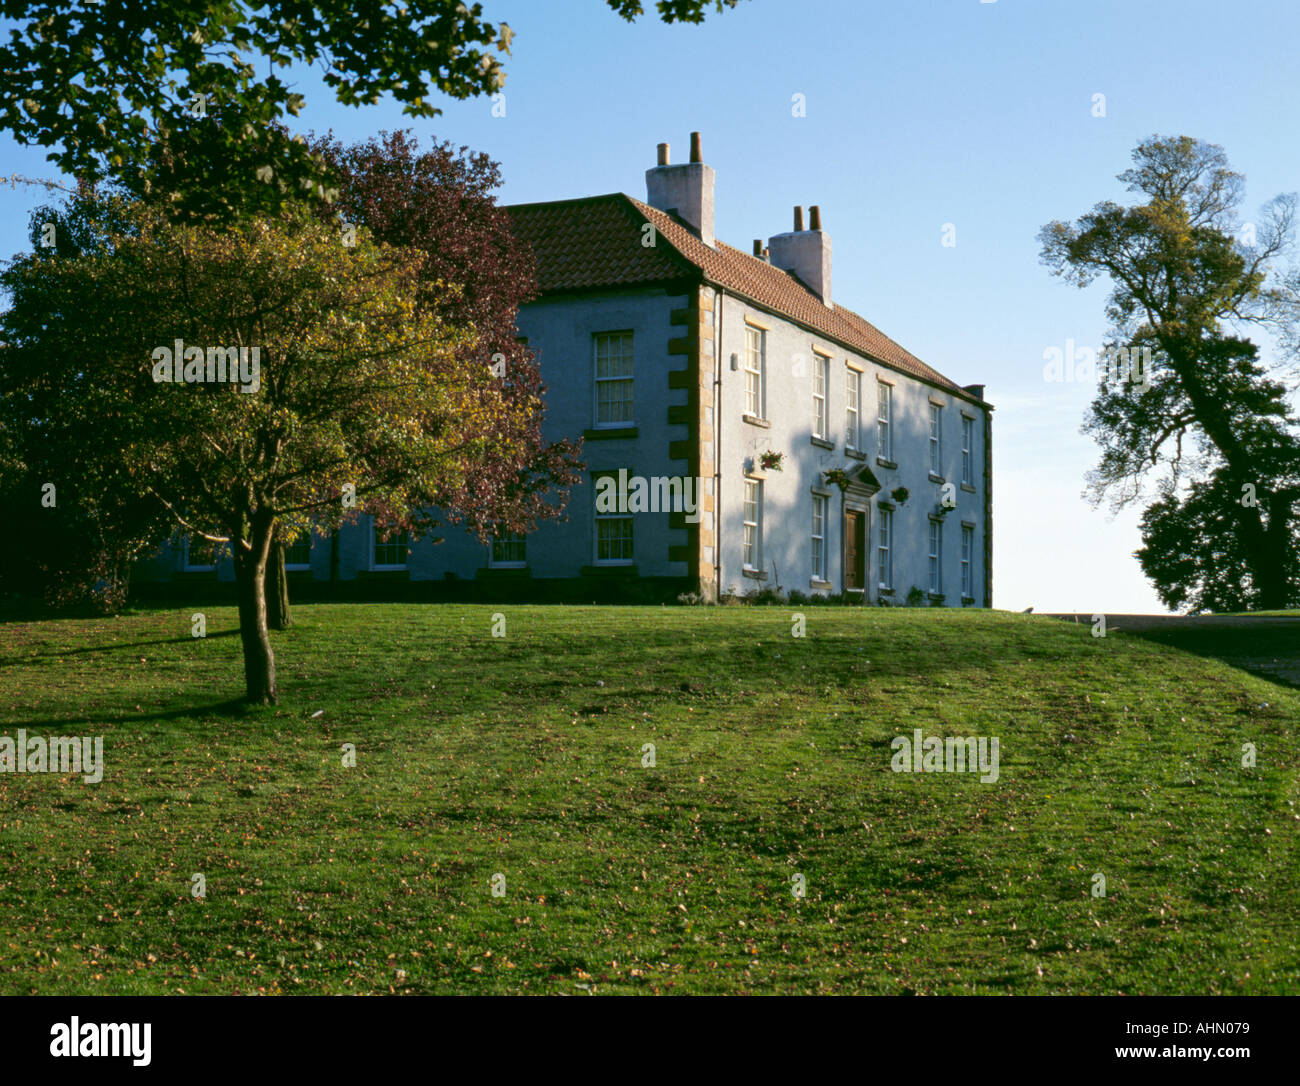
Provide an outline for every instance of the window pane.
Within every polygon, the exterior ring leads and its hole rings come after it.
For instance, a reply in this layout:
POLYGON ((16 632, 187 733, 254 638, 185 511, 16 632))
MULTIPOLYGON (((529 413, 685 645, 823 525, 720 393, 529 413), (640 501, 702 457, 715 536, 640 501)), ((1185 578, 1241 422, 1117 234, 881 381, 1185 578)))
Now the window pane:
POLYGON ((846 446, 851 449, 856 449, 858 444, 858 406, 860 377, 857 372, 850 369, 846 371, 846 446))
POLYGON ((620 424, 633 422, 633 337, 631 333, 602 333, 594 336, 596 383, 596 424, 620 424))
POLYGON ((225 545, 213 542, 201 537, 186 538, 185 545, 185 566, 195 568, 206 568, 215 566, 224 553, 225 545))
POLYGON ((825 428, 825 393, 821 359, 815 360, 814 376, 814 435, 823 437, 825 428))
POLYGON ((285 547, 284 556, 286 565, 310 565, 311 539, 310 534, 304 534, 292 543, 285 547))
POLYGON ((601 517, 596 520, 597 536, 597 561, 620 562, 631 561, 633 556, 632 517, 601 517))
POLYGON ((526 559, 526 537, 520 533, 503 532, 494 537, 492 544, 492 562, 503 564, 523 564, 526 559))
POLYGON ((879 509, 879 532, 878 555, 879 578, 880 586, 888 588, 892 585, 891 553, 892 511, 887 509, 879 509))
POLYGON ((970 598, 973 594, 972 562, 973 556, 974 530, 963 525, 962 532, 962 552, 961 561, 962 595, 970 598))
POLYGON ((406 564, 409 540, 408 534, 404 531, 386 533, 376 525, 373 563, 378 566, 406 564))
POLYGON ((892 388, 881 381, 878 385, 878 455, 890 460, 892 451, 890 425, 892 414, 892 388))
POLYGON ((812 576, 817 579, 824 579, 825 571, 825 556, 824 537, 825 509, 826 499, 821 496, 814 496, 812 510, 812 576))
POLYGON ((756 480, 745 480, 743 511, 744 522, 743 533, 743 549, 742 562, 746 567, 757 568, 759 558, 758 547, 759 541, 760 485, 756 480))
POLYGON ((929 555, 930 591, 936 594, 940 593, 940 578, 941 524, 936 521, 930 521, 930 550, 929 555))
POLYGON ((759 417, 762 417, 764 407, 762 393, 762 388, 765 346, 765 335, 761 330, 747 327, 746 332, 747 341, 745 366, 746 370, 745 390, 746 394, 746 413, 759 417))

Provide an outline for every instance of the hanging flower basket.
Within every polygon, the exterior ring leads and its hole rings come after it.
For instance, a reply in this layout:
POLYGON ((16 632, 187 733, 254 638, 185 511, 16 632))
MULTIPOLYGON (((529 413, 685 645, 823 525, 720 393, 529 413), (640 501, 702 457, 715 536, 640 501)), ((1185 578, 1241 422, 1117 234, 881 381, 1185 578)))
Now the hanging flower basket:
POLYGON ((910 493, 906 487, 898 487, 891 491, 891 496, 898 505, 902 505, 908 500, 910 493))
POLYGON ((850 484, 851 480, 847 472, 844 469, 838 468, 825 471, 824 475, 827 482, 835 484, 842 490, 846 489, 850 484))
POLYGON ((784 454, 779 451, 774 451, 768 450, 759 455, 759 462, 760 466, 763 470, 782 471, 784 454))

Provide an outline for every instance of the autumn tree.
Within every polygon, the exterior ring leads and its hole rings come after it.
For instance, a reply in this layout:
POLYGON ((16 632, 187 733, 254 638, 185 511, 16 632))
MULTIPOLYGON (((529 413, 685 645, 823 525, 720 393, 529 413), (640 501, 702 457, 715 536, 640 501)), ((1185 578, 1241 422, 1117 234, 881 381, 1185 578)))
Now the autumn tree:
POLYGON ((1275 199, 1248 229, 1238 221, 1243 179, 1231 169, 1221 148, 1184 137, 1147 139, 1134 150, 1134 166, 1118 176, 1141 200, 1129 206, 1104 201, 1075 223, 1052 222, 1041 231, 1043 261, 1054 273, 1082 287, 1103 276, 1112 284, 1107 308, 1113 363, 1101 369, 1099 386, 1083 427, 1102 447, 1099 465, 1088 477, 1093 501, 1109 498, 1115 508, 1150 499, 1151 483, 1157 493, 1143 517, 1142 567, 1168 606, 1281 608, 1299 601, 1296 536, 1300 533, 1300 424, 1291 411, 1285 384, 1258 361, 1258 348, 1242 331, 1273 319, 1269 276, 1291 241, 1296 205, 1293 195, 1275 199))
POLYGON ((377 244, 363 228, 348 237, 302 212, 221 231, 171 224, 154 210, 135 206, 133 230, 120 233, 104 249, 58 257, 35 249, 0 276, 15 301, 0 323, 0 392, 17 403, 39 391, 62 429, 84 443, 90 455, 122 466, 121 490, 158 499, 183 534, 230 546, 234 564, 248 699, 274 703, 278 689, 266 617, 265 574, 272 541, 283 526, 336 525, 347 512, 348 498, 399 509, 414 507, 429 494, 462 487, 475 454, 489 451, 473 429, 492 394, 490 372, 458 362, 469 337, 420 302, 420 254, 377 244), (239 360, 238 379, 214 380, 213 362, 239 360), (166 368, 179 350, 180 372, 166 368))
MULTIPOLYGON (((534 354, 519 338, 516 323, 519 306, 536 295, 533 254, 511 235, 508 216, 493 195, 501 182, 498 166, 486 155, 440 142, 423 151, 407 132, 395 132, 346 147, 328 137, 311 141, 312 149, 328 163, 340 185, 336 202, 315 204, 322 220, 342 231, 345 239, 360 225, 377 241, 411 249, 419 254, 419 300, 449 326, 473 328, 476 335, 458 351, 458 363, 492 379, 478 388, 476 410, 465 420, 466 436, 473 430, 472 460, 458 476, 463 483, 422 492, 420 509, 395 507, 376 498, 366 507, 388 526, 419 536, 438 523, 461 525, 486 542, 496 531, 531 532, 539 521, 561 516, 566 488, 578 480, 576 447, 571 441, 544 442, 541 432, 544 388, 534 354), (445 283, 457 283, 456 291, 445 290, 445 283)), ((268 620, 272 628, 286 628, 291 622, 283 553, 291 527, 284 525, 268 564, 268 620)))

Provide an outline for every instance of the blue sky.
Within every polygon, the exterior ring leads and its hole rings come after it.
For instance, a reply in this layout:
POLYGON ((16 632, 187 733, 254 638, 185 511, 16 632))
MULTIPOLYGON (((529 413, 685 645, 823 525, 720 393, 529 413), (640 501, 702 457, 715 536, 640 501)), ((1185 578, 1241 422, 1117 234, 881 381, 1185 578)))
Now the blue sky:
MULTIPOLYGON (((339 106, 308 70, 297 73, 308 103, 297 125, 352 141, 395 126, 485 151, 503 165, 502 202, 539 201, 618 191, 644 198, 644 173, 662 140, 682 162, 691 130, 702 131, 704 158, 717 170, 716 233, 737 248, 790 228, 791 206, 819 204, 834 246, 834 296, 960 384, 983 382, 994 405, 995 606, 1018 610, 1162 611, 1131 553, 1140 544, 1136 510, 1113 516, 1080 497, 1096 447, 1077 431, 1092 390, 1086 385, 1043 381, 1043 354, 1053 346, 1101 344, 1105 331, 1103 286, 1081 291, 1051 277, 1038 261, 1037 229, 1050 220, 1075 218, 1101 199, 1126 197, 1114 175, 1127 167, 1132 148, 1149 134, 1185 134, 1221 144, 1247 180, 1246 220, 1276 194, 1300 189, 1300 142, 1293 138, 1300 107, 1300 5, 1291 0, 1245 0, 1228 6, 1209 0, 797 0, 749 0, 700 26, 664 26, 651 16, 627 25, 597 0, 482 0, 487 18, 508 21, 516 34, 508 63, 504 117, 493 117, 490 99, 445 103, 442 117, 411 122, 390 101, 360 110, 339 106), (940 244, 946 223, 956 226, 956 247, 940 244), (806 116, 791 115, 795 94, 805 96, 806 116), (1105 94, 1105 117, 1093 116, 1096 94, 1105 94)), ((25 249, 25 222, 40 197, 23 187, 0 190, 0 253, 25 249)), ((0 135, 0 172, 55 177, 40 148, 23 148, 0 135)))

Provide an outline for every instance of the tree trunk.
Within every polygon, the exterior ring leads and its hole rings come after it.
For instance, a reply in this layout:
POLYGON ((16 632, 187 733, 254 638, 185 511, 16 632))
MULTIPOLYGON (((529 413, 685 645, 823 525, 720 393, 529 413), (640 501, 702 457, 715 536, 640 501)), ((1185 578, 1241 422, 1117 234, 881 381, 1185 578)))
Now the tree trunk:
MULTIPOLYGON (((1284 533, 1289 527, 1289 518, 1274 507, 1266 525, 1259 505, 1240 509, 1240 529, 1245 545, 1245 558, 1256 592, 1255 608, 1259 610, 1281 610, 1289 606, 1286 561, 1287 547, 1284 533)), ((1240 488, 1234 484, 1233 494, 1240 488)), ((1274 504, 1281 504, 1274 496, 1274 504)))
POLYGON ((1260 585, 1259 610, 1282 610, 1293 606, 1296 602, 1291 596, 1288 568, 1289 544, 1288 536, 1292 528, 1292 519, 1289 515, 1293 500, 1291 493, 1271 495, 1269 523, 1264 532, 1263 553, 1258 556, 1260 585))
MULTIPOLYGON (((1197 367, 1197 354, 1162 342, 1175 373, 1192 406, 1197 423, 1225 460, 1233 494, 1239 494, 1241 482, 1259 482, 1263 474, 1223 403, 1210 394, 1197 367)), ((1246 560, 1256 591, 1256 607, 1262 610, 1284 609, 1289 605, 1286 563, 1286 544, 1281 534, 1289 529, 1289 501, 1284 509, 1273 508, 1267 526, 1259 506, 1237 507, 1238 521, 1243 537, 1246 560)))
POLYGON ((277 704, 278 696, 274 660, 267 623, 266 575, 271 545, 271 524, 263 523, 254 526, 251 550, 245 550, 242 545, 235 544, 235 567, 240 623, 240 633, 244 658, 247 700, 254 704, 277 704))
POLYGON ((285 570, 285 549, 283 543, 273 542, 268 562, 266 584, 268 619, 268 628, 280 630, 288 629, 292 625, 287 577, 285 570))

